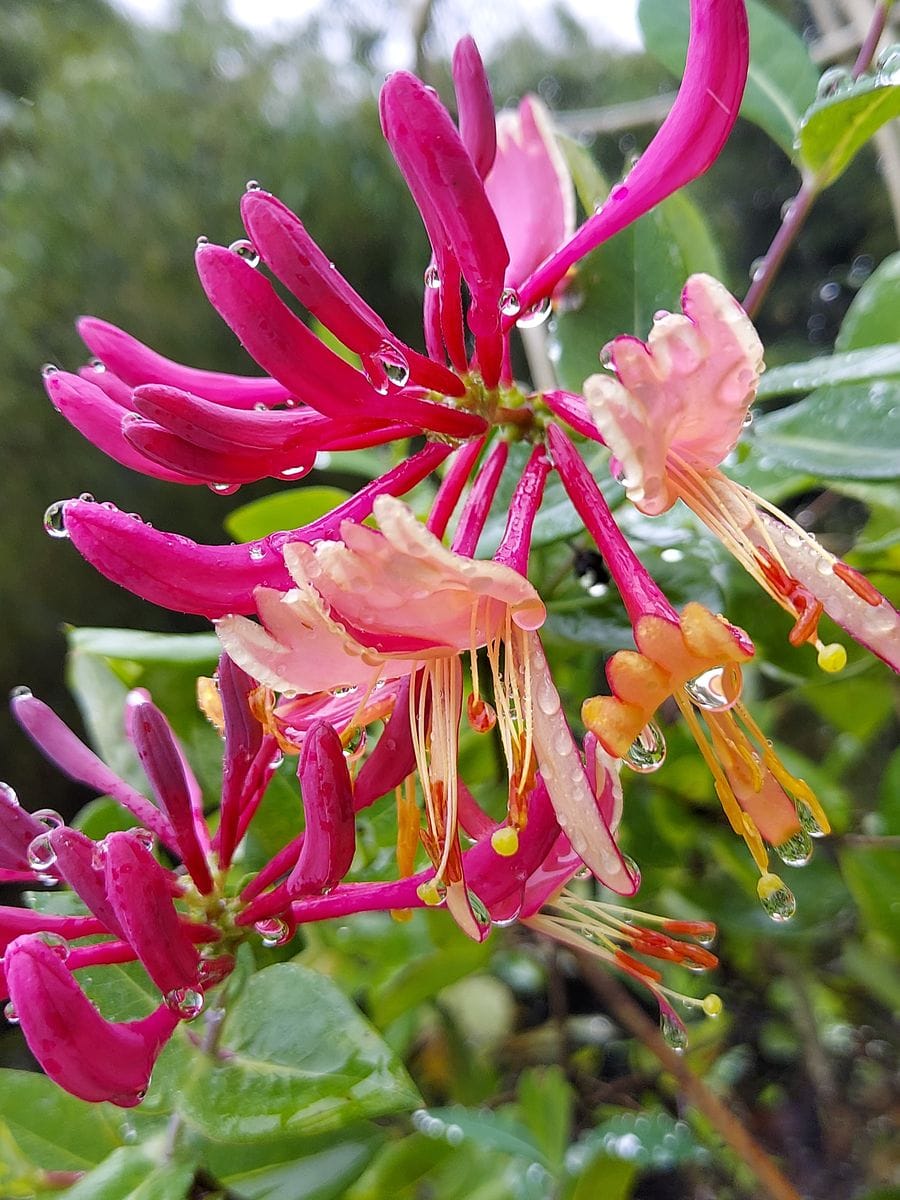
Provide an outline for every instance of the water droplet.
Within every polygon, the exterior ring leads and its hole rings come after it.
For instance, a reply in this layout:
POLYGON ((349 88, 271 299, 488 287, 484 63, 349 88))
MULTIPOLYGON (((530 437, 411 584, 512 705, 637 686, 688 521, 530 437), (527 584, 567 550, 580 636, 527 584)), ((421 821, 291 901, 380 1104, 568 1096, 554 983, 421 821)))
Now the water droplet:
POLYGON ((41 374, 43 378, 47 378, 60 372, 57 365, 51 362, 47 362, 41 365, 41 374))
POLYGON ((742 681, 739 669, 715 667, 686 682, 684 686, 689 699, 698 707, 707 711, 718 712, 730 710, 740 698, 742 681))
POLYGON ((347 740, 344 747, 344 754, 347 759, 352 762, 356 761, 362 756, 365 751, 367 742, 367 730, 363 727, 357 727, 350 730, 346 731, 344 736, 347 740))
POLYGON ((53 847, 48 834, 41 834, 34 838, 27 847, 26 856, 29 867, 35 871, 42 872, 46 871, 56 863, 57 855, 53 847))
POLYGON ((31 698, 33 695, 32 691, 27 685, 18 685, 11 690, 9 696, 10 701, 21 698, 24 699, 31 698))
POLYGON ((204 1004, 204 997, 201 991, 191 988, 176 988, 167 993, 164 998, 168 1008, 179 1015, 183 1020, 190 1021, 197 1017, 202 1011, 204 1004))
POLYGON ((778 876, 768 873, 760 878, 757 885, 757 893, 763 908, 766 913, 772 920, 780 923, 790 920, 796 912, 796 899, 791 891, 778 876))
POLYGON ((900 44, 895 43, 886 47, 880 55, 876 65, 876 76, 878 84, 895 84, 900 83, 900 44))
POLYGON ((660 1030, 663 1038, 673 1051, 680 1054, 684 1052, 688 1044, 688 1036, 686 1027, 679 1017, 671 1010, 662 1010, 660 1016, 660 1030))
POLYGON ((46 510, 43 517, 43 526, 46 533, 50 536, 57 539, 65 539, 69 537, 65 524, 65 509, 67 501, 61 500, 53 503, 46 510))
POLYGON ((274 771, 280 767, 284 760, 284 752, 280 749, 276 749, 269 763, 269 768, 274 771))
POLYGON ((754 414, 752 410, 748 409, 742 421, 742 429, 748 429, 753 425, 754 419, 754 414))
POLYGON ((240 488, 240 484, 230 483, 214 483, 212 482, 207 485, 211 491, 219 495, 228 496, 235 494, 240 488))
POLYGON ((17 794, 13 788, 5 782, 0 782, 0 802, 4 803, 7 807, 20 807, 17 794))
POLYGON ((271 948, 287 944, 293 936, 293 931, 287 922, 277 917, 271 917, 256 922, 254 928, 261 938, 264 946, 271 948))
POLYGON ((132 1144, 138 1140, 138 1133, 136 1127, 130 1122, 123 1122, 119 1128, 120 1137, 125 1144, 132 1144))
POLYGON ((60 828, 65 824, 64 818, 55 810, 44 808, 35 811, 32 815, 48 827, 49 830, 60 828))
POLYGON ((826 832, 820 824, 811 807, 804 802, 800 801, 796 806, 797 813, 802 829, 813 838, 821 838, 826 836, 826 832))
POLYGON ((249 241, 245 239, 238 239, 230 244, 228 249, 236 254, 246 262, 248 266, 256 268, 260 261, 260 256, 254 245, 249 241))
POLYGON ((635 891, 640 888, 642 880, 642 876, 640 868, 634 859, 627 855, 622 854, 622 858, 628 872, 633 882, 635 891))
POLYGON ((545 297, 519 316, 516 322, 517 327, 525 329, 538 327, 546 322, 551 312, 551 302, 549 297, 545 297))
POLYGON ((461 1127, 456 1124, 449 1124, 446 1128, 444 1136, 449 1144, 454 1147, 461 1145, 464 1140, 465 1135, 461 1127))
POLYGON ((653 315, 653 322, 659 322, 664 320, 671 315, 669 310, 663 308, 655 311, 653 315))
POLYGON ((809 834, 803 827, 781 844, 775 846, 775 851, 786 865, 794 867, 801 867, 806 865, 811 859, 813 852, 812 842, 809 834))
POLYGON ((288 481, 301 477, 307 473, 309 469, 307 463, 293 467, 285 468, 277 473, 277 478, 288 481))
POLYGON ((7 1022, 12 1025, 18 1025, 20 1019, 17 1011, 12 1001, 8 1001, 3 1008, 3 1015, 7 1022))
POLYGON ((796 197, 788 197, 783 203, 780 209, 780 218, 784 223, 791 215, 796 197))
POLYGON ((628 187, 622 184, 618 184, 611 189, 609 196, 609 201, 623 201, 628 197, 629 193, 628 187))
POLYGON ((440 288, 441 283, 439 270, 435 264, 430 264, 424 274, 424 284, 426 288, 435 290, 440 288))
POLYGON ((104 839, 93 846, 91 861, 91 866, 94 871, 104 871, 105 865, 107 847, 104 839))
POLYGON ((65 938, 58 934, 47 931, 42 931, 35 935, 44 944, 53 950, 56 955, 64 961, 69 957, 70 948, 65 938))
POLYGON ((104 362, 99 357, 90 357, 88 366, 95 371, 93 372, 100 374, 105 372, 107 368, 104 362))
POLYGON ((518 293, 514 288, 505 288, 500 295, 499 306, 501 313, 505 316, 517 316, 521 310, 521 304, 518 293))
POLYGON ((266 553, 265 547, 258 545, 252 545, 249 549, 249 557, 252 561, 257 562, 262 561, 266 553))
POLYGON ((640 773, 651 773, 659 769, 665 761, 666 753, 666 745, 664 737, 660 730, 654 723, 649 722, 634 741, 622 760, 633 770, 640 773))
POLYGON ((752 282, 756 281, 762 277, 766 262, 765 257, 761 256, 754 259, 751 263, 749 269, 749 275, 752 282))
POLYGON ((491 914, 483 902, 473 891, 467 889, 467 896, 476 924, 483 930, 490 930, 492 923, 491 914))
POLYGON ((410 370, 407 360, 401 351, 395 347, 385 343, 381 348, 378 355, 378 363, 390 387, 399 388, 403 387, 409 382, 410 370))
POLYGON ((262 190, 261 184, 255 179, 248 179, 245 185, 245 191, 252 192, 262 190))
POLYGON ((199 247, 204 246, 209 244, 209 238, 203 235, 201 235, 196 238, 196 246, 199 247))
POLYGON ((615 366, 613 357, 614 347, 614 343, 612 341, 605 344, 601 349, 599 353, 599 359, 601 366, 609 370, 615 371, 615 366))
POLYGON ((835 301, 840 297, 841 292, 841 288, 838 282, 831 280, 822 284, 819 289, 819 297, 823 302, 828 303, 835 301))
POLYGON ((817 87, 817 99, 824 99, 829 98, 849 89, 853 84, 852 72, 847 68, 840 66, 834 66, 825 71, 820 78, 817 87))
POLYGON ((154 834, 150 830, 140 827, 136 827, 130 831, 133 837, 147 850, 152 852, 154 848, 155 842, 154 834))
POLYGON ((351 695, 356 691, 356 687, 352 684, 347 686, 343 686, 332 689, 331 695, 336 698, 342 698, 351 695))

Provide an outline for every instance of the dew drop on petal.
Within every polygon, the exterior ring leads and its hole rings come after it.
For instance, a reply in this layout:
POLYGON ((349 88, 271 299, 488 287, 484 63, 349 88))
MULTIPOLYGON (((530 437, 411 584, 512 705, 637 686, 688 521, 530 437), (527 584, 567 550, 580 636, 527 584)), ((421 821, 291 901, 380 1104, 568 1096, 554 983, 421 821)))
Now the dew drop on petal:
POLYGON ((607 342, 601 349, 599 353, 599 360, 602 367, 614 371, 615 367, 613 359, 613 353, 614 347, 613 342, 607 342))
POLYGON ((256 922, 254 928, 261 938, 264 946, 270 948, 285 945, 292 939, 293 932, 289 924, 280 918, 276 917, 271 917, 256 922))
POLYGON ((96 373, 103 373, 107 370, 105 363, 99 357, 91 357, 88 366, 96 373))
POLYGON ((811 859, 813 852, 813 846, 809 833, 802 828, 783 842, 774 847, 776 853, 785 864, 792 867, 801 867, 806 865, 811 859))
POLYGON ((609 196, 609 201, 623 201, 629 196, 629 188, 622 184, 618 184, 611 189, 609 196))
POLYGON ((64 818, 55 810, 47 808, 36 810, 32 815, 39 820, 50 829, 54 829, 61 828, 65 823, 64 818))
POLYGON ((53 950, 56 955, 65 962, 69 955, 70 948, 66 939, 57 933, 45 931, 41 931, 35 936, 44 944, 53 950))
POLYGON ((551 302, 549 297, 544 297, 519 316, 516 322, 517 327, 524 329, 539 327, 547 321, 551 312, 551 302))
POLYGON ((660 730, 654 723, 650 722, 644 728, 629 748, 624 757, 625 764, 638 773, 651 773, 659 769, 663 765, 666 755, 666 745, 664 737, 660 730))
POLYGON ((378 363, 386 378, 389 387, 400 388, 406 386, 409 380, 410 372, 408 361, 401 351, 395 347, 385 343, 378 352, 378 363))
MULTIPOLYGON (((17 794, 13 788, 5 782, 0 782, 0 800, 8 807, 20 807, 17 794)), ((15 693, 16 688, 10 697, 15 693)))
POLYGON ((203 235, 201 235, 196 238, 196 246, 201 247, 209 244, 209 238, 203 235))
POLYGON ((179 1015, 183 1020, 190 1021, 197 1017, 202 1011, 204 1004, 204 997, 201 991, 190 988, 176 988, 167 993, 164 998, 168 1008, 179 1015))
POLYGON ((517 316, 521 310, 521 304, 518 293, 514 288, 505 288, 501 294, 499 302, 500 311, 505 316, 517 316))
POLYGON ((230 251, 236 254, 246 262, 248 266, 256 268, 260 261, 260 256, 254 245, 246 239, 238 239, 230 244, 228 248, 230 251))
POLYGON ((742 423, 742 429, 748 429, 753 425, 754 419, 754 415, 753 411, 748 409, 743 418, 742 423))
POLYGON ((308 469, 307 465, 304 464, 293 467, 289 467, 282 470, 277 473, 277 478, 287 481, 301 477, 306 474, 308 469))
POLYGON ((58 373, 60 368, 55 364, 51 362, 47 362, 41 365, 41 373, 42 377, 47 378, 58 373))
POLYGON ((626 854, 621 856, 634 885, 636 891, 640 888, 642 880, 642 876, 640 868, 635 860, 626 854))
POLYGON ((284 754, 281 749, 277 749, 269 763, 269 769, 276 770, 281 766, 284 760, 284 754))
POLYGON ((718 712, 730 710, 739 699, 741 692, 741 678, 738 672, 735 683, 728 677, 726 668, 714 667, 690 680, 684 685, 685 691, 693 704, 706 711, 718 712))
POLYGON ((260 182, 255 179, 248 179, 245 185, 245 191, 252 192, 262 190, 260 182))
POLYGON ((790 920, 796 912, 796 899, 791 891, 777 875, 767 873, 760 878, 757 887, 758 895, 763 908, 767 915, 774 921, 781 923, 790 920))
POLYGON ((67 501, 62 500, 52 503, 46 510, 43 517, 43 526, 46 533, 51 537, 57 539, 65 539, 69 537, 65 522, 65 508, 67 501))
POLYGON ((266 552, 264 546, 252 545, 248 550, 250 561, 258 562, 263 560, 266 552))
POLYGON ((27 848, 26 856, 29 867, 38 872, 44 872, 55 865, 57 857, 48 834, 40 834, 31 841, 27 848))
POLYGON ((656 322, 662 321, 671 315, 670 311, 666 309, 657 309, 653 315, 653 321, 656 322))
POLYGON ((220 483, 210 482, 207 486, 215 493, 220 495, 227 496, 235 494, 239 489, 240 485, 232 483, 220 483))
POLYGON ((441 284, 440 275, 438 268, 435 264, 430 264, 424 273, 424 284, 426 288, 434 290, 439 289, 441 284))
POLYGON ((826 836, 826 832, 819 823, 811 807, 803 801, 799 801, 796 806, 798 818, 803 829, 811 838, 821 838, 826 836))
POLYGON ((137 827, 130 831, 134 838, 148 851, 153 851, 155 842, 153 833, 148 829, 137 827))
POLYGON ((19 1024, 20 1019, 17 1011, 12 1001, 8 1001, 3 1008, 3 1015, 8 1024, 15 1025, 19 1024))

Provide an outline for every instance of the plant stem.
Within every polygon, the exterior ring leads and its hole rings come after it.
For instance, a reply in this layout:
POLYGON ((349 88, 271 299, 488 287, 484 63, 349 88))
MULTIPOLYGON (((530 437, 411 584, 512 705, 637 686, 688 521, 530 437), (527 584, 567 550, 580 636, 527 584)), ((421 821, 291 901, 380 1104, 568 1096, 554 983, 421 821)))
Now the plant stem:
MULTIPOLYGON (((759 267, 754 271, 750 287, 743 301, 743 306, 751 320, 755 318, 788 253, 802 229, 812 206, 823 185, 820 176, 814 175, 804 179, 800 188, 790 205, 759 267)), ((855 81, 870 65, 883 31, 892 0, 879 0, 851 73, 855 81)))
POLYGON ((799 1194, 768 1155, 733 1114, 665 1041, 654 1024, 634 1001, 624 987, 606 973, 587 954, 577 954, 581 973, 598 997, 621 1024, 641 1040, 669 1073, 673 1075, 688 1100, 704 1117, 753 1174, 771 1200, 802 1200, 799 1194))

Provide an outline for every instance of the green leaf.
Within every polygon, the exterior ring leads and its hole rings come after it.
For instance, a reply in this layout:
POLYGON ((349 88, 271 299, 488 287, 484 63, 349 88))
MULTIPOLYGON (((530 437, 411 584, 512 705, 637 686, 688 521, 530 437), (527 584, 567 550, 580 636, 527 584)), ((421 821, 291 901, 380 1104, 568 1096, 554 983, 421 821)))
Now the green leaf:
POLYGON ((370 1006, 373 1020, 378 1027, 383 1028, 411 1008, 433 997, 445 987, 472 974, 484 965, 490 956, 490 946, 486 943, 477 943, 467 938, 447 946, 436 947, 432 952, 417 956, 370 995, 370 1006))
POLYGON ((586 214, 591 215, 600 204, 606 200, 610 189, 607 180, 587 149, 574 138, 558 133, 556 139, 572 178, 577 196, 586 214))
POLYGON ((900 381, 883 380, 868 384, 845 384, 820 388, 806 399, 785 409, 759 417, 754 426, 754 441, 762 454, 790 467, 831 478, 864 479, 888 479, 900 474, 900 381))
POLYGON ((558 1171, 562 1166, 565 1152, 569 1142, 575 1095, 562 1069, 556 1066, 527 1070, 520 1076, 517 1095, 521 1117, 554 1171, 558 1171))
POLYGON ((11 1197, 29 1195, 28 1185, 38 1179, 43 1171, 85 1171, 102 1161, 105 1156, 122 1144, 121 1128, 123 1121, 122 1113, 109 1104, 95 1105, 79 1100, 65 1092, 47 1077, 33 1072, 3 1069, 0 1073, 0 1194, 11 1197))
MULTIPOLYGON (((760 127, 793 158, 795 136, 803 115, 815 99, 818 74, 804 42, 785 21, 757 0, 748 0, 747 7, 750 26, 751 57, 747 83, 740 114, 760 127)), ((689 33, 688 0, 639 0, 638 17, 647 50, 679 78, 683 72, 689 33)))
POLYGON ((528 1128, 506 1112, 497 1112, 487 1109, 471 1110, 458 1105, 445 1108, 434 1108, 422 1111, 417 1116, 419 1127, 431 1137, 445 1137, 453 1145, 467 1140, 477 1147, 538 1163, 547 1170, 550 1164, 532 1137, 528 1128))
POLYGON ((66 632, 71 650, 109 658, 144 664, 171 664, 193 668, 208 667, 216 662, 221 652, 221 646, 214 634, 196 634, 182 635, 114 628, 70 627, 66 632))
POLYGON ((289 1137, 258 1143, 237 1145, 225 1142, 210 1142, 200 1151, 204 1165, 213 1177, 246 1200, 339 1200, 369 1165, 378 1149, 384 1144, 385 1134, 378 1127, 361 1125, 343 1131, 339 1140, 330 1133, 316 1138, 289 1137))
POLYGON ((609 1157, 623 1159, 632 1164, 657 1170, 672 1170, 681 1165, 703 1161, 707 1156, 707 1151, 698 1144, 689 1126, 683 1121, 677 1121, 664 1112, 637 1114, 629 1112, 620 1112, 583 1136, 573 1147, 574 1156, 584 1161, 592 1154, 599 1153, 609 1157))
POLYGON ((861 383, 877 380, 889 375, 900 375, 900 341, 865 349, 816 358, 806 362, 784 365, 765 372, 761 378, 757 398, 763 400, 794 394, 804 394, 826 384, 861 383))
POLYGON ((804 116, 798 131, 797 146, 804 165, 813 172, 820 187, 827 187, 840 176, 861 148, 886 122, 900 115, 900 86, 893 84, 880 84, 875 77, 863 77, 844 90, 814 103, 804 116))
POLYGON ((360 1119, 413 1108, 420 1100, 399 1060, 342 992, 328 980, 296 963, 275 964, 252 976, 225 1019, 219 1058, 197 1057, 181 1081, 176 1103, 188 1123, 212 1138, 247 1142, 291 1133, 317 1133, 340 1128, 360 1119))
POLYGON ((859 908, 866 927, 889 941, 895 953, 900 952, 900 911, 890 898, 896 895, 896 853, 889 848, 860 845, 844 845, 839 855, 842 874, 859 908))
POLYGON ((60 1200, 186 1200, 193 1182, 195 1172, 194 1165, 182 1162, 158 1163, 146 1146, 131 1146, 118 1148, 99 1166, 62 1194, 60 1200))
POLYGON ((594 1158, 578 1177, 572 1189, 567 1194, 567 1200, 596 1200, 601 1197, 605 1200, 627 1200, 631 1196, 638 1169, 631 1163, 601 1154, 594 1158))
POLYGON ((845 352, 900 341, 900 251, 885 259, 861 287, 845 316, 835 344, 836 351, 845 352))
POLYGON ((247 542, 265 537, 276 531, 295 529, 316 520, 346 500, 351 493, 339 488, 326 486, 309 486, 276 493, 251 502, 232 511, 224 520, 225 530, 239 542, 247 542))

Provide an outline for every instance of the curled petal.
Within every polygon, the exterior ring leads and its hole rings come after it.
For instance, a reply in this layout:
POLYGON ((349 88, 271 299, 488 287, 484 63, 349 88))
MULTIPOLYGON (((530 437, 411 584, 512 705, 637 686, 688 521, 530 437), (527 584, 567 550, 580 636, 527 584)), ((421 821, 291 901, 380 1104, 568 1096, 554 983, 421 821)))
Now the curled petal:
POLYGON ((584 395, 598 430, 623 469, 623 482, 629 499, 646 515, 659 515, 676 501, 679 489, 669 483, 667 461, 671 453, 680 463, 699 471, 717 466, 737 444, 748 409, 755 398, 762 364, 762 344, 742 308, 721 284, 707 275, 694 275, 687 281, 682 294, 683 315, 669 313, 654 323, 646 345, 633 337, 616 338, 610 345, 616 376, 595 374, 584 383, 584 395))
POLYGON ((180 471, 150 460, 123 435, 122 418, 126 410, 91 380, 61 371, 56 371, 44 377, 44 385, 51 402, 66 420, 96 446, 115 461, 131 469, 149 476, 171 482, 196 484, 200 481, 180 471))
POLYGON ((457 101, 460 137, 480 177, 484 180, 494 163, 497 150, 497 134, 492 93, 482 59, 473 37, 465 36, 457 43, 453 53, 452 68, 454 87, 457 101))
POLYGON ((549 113, 535 96, 526 96, 516 112, 501 112, 497 119, 497 154, 491 171, 485 180, 485 189, 501 228, 510 256, 506 279, 508 286, 517 287, 550 255, 572 236, 575 226, 575 195, 571 177, 555 138, 549 113))
POLYGON ((85 995, 56 951, 36 936, 24 936, 12 943, 3 959, 7 983, 27 1044, 48 1076, 70 1093, 89 1102, 109 1101, 121 1107, 133 1107, 143 1099, 156 1058, 178 1022, 178 1015, 162 1005, 143 1020, 126 1023, 107 1022, 85 995))
MULTIPOLYGON (((174 846, 174 835, 167 819, 153 804, 118 776, 76 736, 54 711, 27 691, 21 691, 12 697, 10 705, 14 717, 45 756, 70 778, 115 799, 168 846, 174 846)), ((82 507, 99 508, 99 505, 78 505, 82 507)))
POLYGON ((121 329, 95 317, 82 317, 77 324, 78 332, 89 349, 112 372, 130 388, 149 383, 167 384, 214 402, 238 408, 252 409, 258 404, 269 406, 282 404, 292 396, 280 383, 266 377, 252 378, 202 370, 183 366, 158 354, 121 329))
POLYGON ((36 817, 20 806, 14 792, 6 784, 0 787, 0 867, 16 876, 22 876, 26 879, 33 879, 34 874, 28 862, 27 852, 30 844, 37 837, 47 833, 47 826, 36 817))
POLYGON ((56 865, 60 875, 73 889, 98 920, 111 932, 120 938, 126 937, 106 892, 104 869, 97 862, 97 843, 77 830, 63 826, 50 832, 49 839, 56 856, 56 865))
POLYGON ((181 922, 172 900, 172 878, 138 839, 127 833, 112 833, 105 841, 105 879, 107 893, 121 927, 151 978, 165 995, 174 990, 196 985, 199 962, 199 955, 181 922))
POLYGON ((539 267, 520 288, 520 300, 524 309, 550 293, 574 263, 706 170, 718 156, 738 116, 749 64, 749 30, 744 0, 691 0, 691 32, 683 80, 675 101, 665 121, 622 185, 613 189, 601 210, 586 220, 572 239, 539 267))

